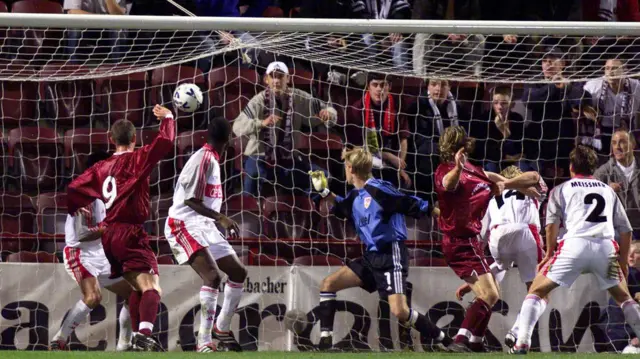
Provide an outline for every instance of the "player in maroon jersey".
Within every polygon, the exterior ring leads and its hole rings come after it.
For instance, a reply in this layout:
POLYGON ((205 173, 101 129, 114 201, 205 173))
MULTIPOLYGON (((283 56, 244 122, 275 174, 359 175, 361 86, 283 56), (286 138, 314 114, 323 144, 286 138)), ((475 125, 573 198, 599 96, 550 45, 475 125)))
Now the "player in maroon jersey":
POLYGON ((105 222, 107 226, 102 238, 104 251, 111 265, 112 277, 123 276, 135 289, 129 299, 129 304, 133 330, 135 331, 133 344, 147 351, 163 351, 162 346, 151 336, 160 300, 160 291, 156 258, 150 246, 148 237, 142 226, 149 216, 149 176, 153 168, 173 147, 176 128, 172 113, 164 107, 156 105, 153 110, 155 116, 161 121, 159 134, 151 144, 135 150, 136 136, 135 128, 129 120, 120 120, 111 127, 110 137, 116 148, 115 153, 109 158, 96 164, 78 177, 70 184, 67 191, 68 211, 72 214, 97 199, 101 199, 105 203, 106 211, 105 222))
POLYGON ((476 298, 467 310, 463 323, 450 348, 456 351, 484 351, 483 339, 491 314, 491 309, 499 298, 498 289, 485 258, 482 246, 479 240, 483 218, 493 194, 500 194, 506 189, 520 190, 531 196, 540 196, 533 187, 538 183, 539 175, 535 172, 527 172, 509 180, 497 174, 483 171, 481 168, 466 162, 466 153, 471 153, 475 140, 468 137, 462 126, 452 126, 446 129, 439 141, 441 163, 436 170, 434 180, 440 208, 439 227, 443 234, 442 250, 449 266, 455 271, 457 275, 471 286, 476 298))

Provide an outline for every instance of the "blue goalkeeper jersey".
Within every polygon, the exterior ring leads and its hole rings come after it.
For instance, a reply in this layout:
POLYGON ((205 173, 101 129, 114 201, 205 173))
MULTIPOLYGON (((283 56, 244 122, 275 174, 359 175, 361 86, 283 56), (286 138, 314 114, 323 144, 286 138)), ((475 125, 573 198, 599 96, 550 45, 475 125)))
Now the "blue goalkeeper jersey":
POLYGON ((431 209, 428 202, 417 197, 405 195, 397 190, 388 182, 377 179, 371 178, 366 183, 364 188, 351 190, 345 198, 337 196, 332 212, 340 218, 351 218, 361 241, 365 244, 367 251, 376 251, 388 243, 396 241, 403 241, 407 239, 407 230, 404 216, 406 215, 418 218, 430 213, 431 209))

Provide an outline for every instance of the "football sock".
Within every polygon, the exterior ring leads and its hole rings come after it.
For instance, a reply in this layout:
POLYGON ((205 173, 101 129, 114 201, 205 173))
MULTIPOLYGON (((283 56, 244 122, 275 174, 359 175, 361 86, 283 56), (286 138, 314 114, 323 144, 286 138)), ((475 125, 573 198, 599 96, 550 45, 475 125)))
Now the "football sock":
POLYGON ((207 286, 202 286, 199 293, 201 307, 200 312, 200 324, 198 334, 198 345, 201 346, 212 342, 212 336, 211 332, 213 327, 217 306, 217 300, 219 292, 218 290, 207 286))
POLYGON ((158 311, 158 307, 160 302, 160 296, 158 292, 154 289, 148 290, 143 293, 140 300, 139 313, 140 320, 139 327, 139 332, 144 335, 151 336, 158 311))
POLYGON ((137 291, 132 291, 129 298, 128 302, 131 321, 131 326, 134 333, 139 331, 139 321, 140 323, 139 310, 141 297, 141 293, 137 291))
POLYGON ((82 300, 79 300, 72 308, 68 313, 61 326, 59 330, 54 337, 54 340, 62 340, 66 342, 68 340, 69 336, 78 325, 84 321, 91 310, 82 300))
POLYGON ((320 317, 321 337, 331 336, 332 334, 336 309, 336 292, 320 292, 319 315, 320 317))
POLYGON ((228 280, 224 289, 224 301, 222 305, 221 310, 216 322, 216 329, 223 332, 229 332, 231 320, 242 297, 243 291, 243 283, 237 283, 228 280))
MULTIPOLYGON (((425 315, 421 314, 414 309, 410 309, 410 312, 408 322, 411 326, 417 330, 423 335, 428 338, 433 339, 439 342, 446 341, 446 336, 442 330, 429 320, 425 315)), ((448 342, 443 344, 448 345, 448 342)))
POLYGON ((476 298, 467 310, 461 327, 455 338, 455 343, 481 343, 491 315, 491 309, 487 303, 480 298, 476 298))
POLYGON ((535 325, 546 309, 546 301, 536 295, 530 294, 525 297, 520 313, 518 336, 516 345, 519 346, 525 345, 530 346, 531 342, 531 338, 535 325))
POLYGON ((132 335, 132 323, 130 314, 128 306, 126 304, 122 306, 119 315, 119 337, 117 346, 121 348, 126 348, 131 345, 132 335))

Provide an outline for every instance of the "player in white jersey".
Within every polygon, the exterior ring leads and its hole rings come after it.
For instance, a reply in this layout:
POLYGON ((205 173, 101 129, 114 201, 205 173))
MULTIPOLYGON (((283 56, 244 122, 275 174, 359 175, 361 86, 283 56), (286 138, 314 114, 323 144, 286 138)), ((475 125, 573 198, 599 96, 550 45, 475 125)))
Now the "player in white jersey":
MULTIPOLYGON (((539 233, 540 229, 539 204, 544 199, 527 196, 515 190, 504 190, 502 194, 491 199, 483 221, 482 237, 487 242, 494 261, 490 267, 495 279, 499 284, 503 279, 507 270, 517 266, 521 280, 529 288, 537 272, 536 268, 544 254, 543 248, 539 233)), ((505 338, 505 343, 510 349, 515 344, 518 327, 518 317, 505 338)), ((510 166, 501 171, 501 175, 507 179, 513 178, 523 174, 518 167, 510 166)), ((472 289, 466 282, 456 291, 456 295, 459 300, 472 289)), ((541 196, 546 195, 547 188, 541 176, 537 188, 541 196)))
MULTIPOLYGON (((65 269, 68 273, 78 284, 83 295, 83 299, 79 300, 69 312, 49 345, 51 350, 64 350, 70 335, 73 331, 101 301, 101 286, 123 298, 128 299, 133 288, 121 277, 110 279, 111 269, 109 262, 106 257, 100 239, 104 230, 103 221, 106 215, 105 205, 101 200, 97 200, 72 215, 67 215, 65 226, 65 247, 63 253, 65 269)), ((126 301, 119 314, 120 334, 117 346, 117 351, 124 351, 131 348, 132 329, 130 315, 126 301)), ((89 156, 87 163, 88 167, 108 157, 107 153, 94 153, 89 156)))
POLYGON ((570 154, 570 171, 572 179, 554 188, 551 192, 548 203, 546 223, 547 253, 539 265, 541 269, 536 277, 522 305, 517 342, 511 353, 524 354, 528 353, 534 326, 546 308, 546 298, 551 291, 559 286, 569 287, 583 273, 592 273, 596 278, 601 290, 608 290, 612 298, 620 305, 627 322, 637 335, 640 336, 640 306, 630 297, 625 280, 628 270, 627 261, 631 240, 632 229, 624 209, 615 192, 606 184, 592 177, 598 163, 597 154, 590 148, 579 145, 570 154), (561 239, 557 240, 560 223, 564 223, 566 231, 561 239), (617 231, 619 235, 619 243, 614 239, 617 231))
POLYGON ((201 317, 197 347, 197 352, 209 352, 217 350, 212 341, 212 329, 221 346, 232 351, 241 350, 230 329, 230 322, 242 296, 244 282, 247 272, 223 234, 218 229, 217 224, 226 229, 232 237, 237 238, 239 234, 239 227, 234 221, 220 213, 223 197, 219 159, 227 147, 230 134, 230 127, 227 121, 222 118, 211 120, 208 131, 208 143, 192 155, 181 172, 174 192, 173 203, 165 227, 165 235, 179 264, 188 263, 204 281, 200 291, 201 317), (221 279, 218 268, 228 275, 224 290, 224 300, 221 311, 214 325, 219 286, 221 279))

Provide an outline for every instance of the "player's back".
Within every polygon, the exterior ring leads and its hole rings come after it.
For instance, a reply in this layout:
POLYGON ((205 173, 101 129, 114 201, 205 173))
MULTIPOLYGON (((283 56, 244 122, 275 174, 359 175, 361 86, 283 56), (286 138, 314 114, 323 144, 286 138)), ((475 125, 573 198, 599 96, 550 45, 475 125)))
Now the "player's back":
POLYGON ((455 164, 450 163, 444 164, 439 165, 436 171, 434 180, 440 206, 439 228, 445 234, 449 236, 462 238, 473 237, 480 234, 482 226, 482 220, 485 214, 488 203, 491 197, 491 191, 490 180, 487 178, 482 169, 469 163, 466 163, 460 176, 458 186, 452 191, 447 191, 444 187, 443 181, 446 174, 454 168, 455 164))
POLYGON ((563 221, 567 231, 562 238, 610 239, 614 238, 616 228, 628 221, 626 214, 615 192, 606 184, 591 177, 576 177, 556 187, 551 192, 547 209, 547 223, 553 223, 559 216, 563 221))
POLYGON ((145 172, 139 162, 140 154, 135 151, 118 153, 103 161, 96 164, 95 169, 96 177, 107 212, 106 223, 112 223, 143 224, 149 217, 150 196, 149 191, 149 173, 145 172))
POLYGON ((500 196, 496 196, 489 202, 488 213, 489 220, 488 227, 492 228, 497 225, 512 224, 521 224, 534 225, 538 230, 540 229, 539 208, 539 203, 537 199, 529 197, 515 190, 505 190, 500 196))
POLYGON ((212 219, 198 214, 190 207, 184 203, 185 200, 194 198, 202 201, 205 206, 219 213, 220 211, 223 199, 223 195, 219 162, 219 155, 209 146, 206 145, 194 153, 188 160, 179 176, 174 190, 173 203, 169 210, 169 217, 175 219, 186 221, 192 220, 205 221, 213 221, 212 219))
POLYGON ((67 189, 68 213, 73 213, 96 199, 101 199, 105 204, 107 215, 105 220, 106 224, 115 223, 142 225, 149 217, 149 176, 154 166, 172 149, 175 136, 175 122, 171 115, 161 120, 160 131, 151 144, 142 147, 133 151, 117 152, 107 159, 97 163, 71 182, 67 189))

